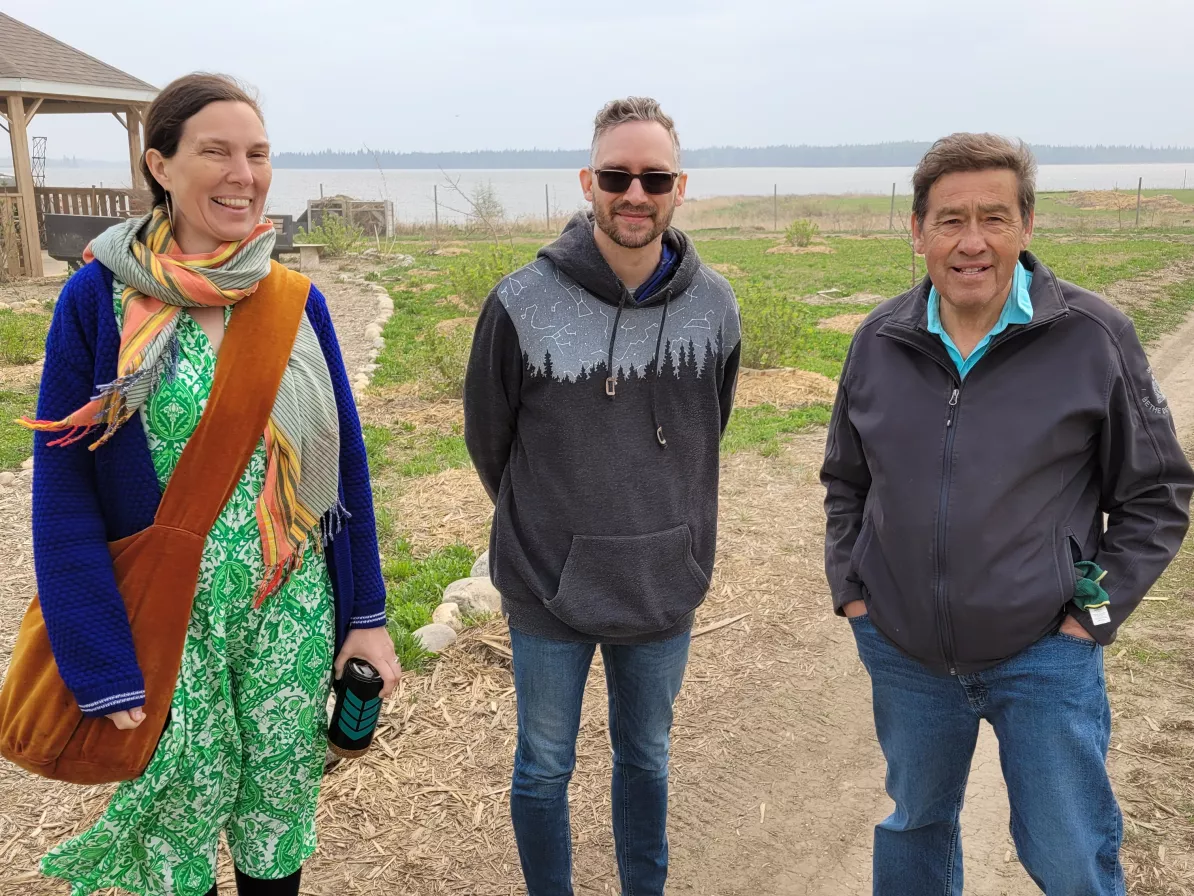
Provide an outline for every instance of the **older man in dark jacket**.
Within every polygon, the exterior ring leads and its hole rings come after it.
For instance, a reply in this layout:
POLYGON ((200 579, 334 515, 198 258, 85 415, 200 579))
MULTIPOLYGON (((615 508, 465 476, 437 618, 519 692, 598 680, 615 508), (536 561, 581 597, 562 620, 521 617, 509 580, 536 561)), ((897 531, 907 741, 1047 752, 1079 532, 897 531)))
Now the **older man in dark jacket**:
POLYGON ((1111 728, 1101 652, 1176 554, 1186 532, 1194 474, 1183 453, 1166 403, 1130 320, 1095 294, 1059 279, 1027 250, 1033 227, 1035 163, 1025 146, 989 135, 956 134, 935 143, 914 174, 913 238, 929 269, 923 284, 877 308, 857 331, 842 373, 821 475, 827 490, 826 566, 837 613, 848 616, 872 683, 876 728, 889 768, 887 783, 896 811, 875 828, 873 893, 885 896, 962 893, 961 806, 981 719, 995 727, 1011 804, 1011 828, 1021 862, 1048 896, 1111 896, 1125 892, 1119 854, 1123 823, 1105 768, 1111 728))

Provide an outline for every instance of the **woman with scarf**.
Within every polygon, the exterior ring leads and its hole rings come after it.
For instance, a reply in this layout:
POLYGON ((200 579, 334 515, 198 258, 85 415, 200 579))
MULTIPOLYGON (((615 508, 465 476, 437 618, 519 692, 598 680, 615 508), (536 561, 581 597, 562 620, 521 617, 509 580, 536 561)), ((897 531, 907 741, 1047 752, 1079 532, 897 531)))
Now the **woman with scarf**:
MULTIPOLYGON (((229 841, 240 896, 297 895, 302 864, 315 851, 315 810, 325 759, 327 699, 331 680, 351 657, 365 658, 381 672, 389 694, 401 672, 385 624, 385 597, 362 433, 325 299, 311 286, 267 425, 238 483, 207 536, 168 721, 145 773, 120 785, 105 813, 91 829, 53 849, 42 861, 43 873, 71 882, 73 896, 113 887, 144 896, 215 895, 216 851, 221 831, 229 841)), ((145 721, 145 686, 106 544, 151 526, 163 493, 208 403, 224 334, 242 302, 268 278, 288 275, 270 260, 276 231, 262 216, 271 180, 270 151, 259 106, 225 77, 194 74, 165 88, 148 112, 143 170, 156 202, 149 216, 108 229, 88 249, 89 262, 65 284, 50 330, 36 422, 34 494, 34 551, 41 606, 59 672, 86 717, 105 717, 120 730, 134 729, 145 721)))

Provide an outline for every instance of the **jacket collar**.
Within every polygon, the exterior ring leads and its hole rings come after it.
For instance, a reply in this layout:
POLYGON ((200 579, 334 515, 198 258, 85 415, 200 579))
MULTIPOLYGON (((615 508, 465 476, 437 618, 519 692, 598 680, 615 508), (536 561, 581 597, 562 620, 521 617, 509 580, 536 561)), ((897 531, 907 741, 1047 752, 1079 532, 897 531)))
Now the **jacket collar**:
MULTIPOLYGON (((1004 336, 1064 317, 1069 313, 1059 283, 1054 273, 1030 252, 1024 251, 1019 260, 1032 274, 1033 278, 1029 293, 1033 308, 1033 319, 1027 324, 1009 326, 1004 336)), ((927 275, 918 285, 898 299, 886 322, 879 329, 879 335, 907 335, 909 331, 931 336, 928 329, 928 296, 933 284, 927 275)))

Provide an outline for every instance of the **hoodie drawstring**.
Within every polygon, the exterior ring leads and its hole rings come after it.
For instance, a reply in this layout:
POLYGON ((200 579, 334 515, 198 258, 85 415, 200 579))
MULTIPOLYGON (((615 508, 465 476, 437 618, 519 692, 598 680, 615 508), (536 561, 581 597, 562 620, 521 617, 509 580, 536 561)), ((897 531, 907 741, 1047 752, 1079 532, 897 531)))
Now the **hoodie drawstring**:
POLYGON ((658 418, 656 392, 656 383, 662 372, 660 368, 660 354, 668 313, 671 294, 671 289, 665 291, 663 311, 655 354, 655 375, 651 379, 650 383, 652 419, 655 426, 656 438, 662 448, 666 450, 667 442, 658 418))
MULTIPOLYGON (((663 336, 666 326, 671 295, 671 288, 664 291, 664 303, 655 352, 654 364, 650 387, 652 421, 655 427, 655 436, 662 449, 666 449, 667 442, 658 418, 656 386, 656 381, 662 373, 660 364, 663 336)), ((626 290, 623 293, 615 318, 608 351, 607 371, 608 375, 605 384, 605 393, 613 400, 616 396, 617 374, 613 367, 615 342, 621 315, 625 307, 626 290)))
POLYGON ((627 292, 624 287, 614 321, 608 350, 607 377, 605 384, 606 395, 613 399, 616 394, 616 373, 613 367, 615 342, 621 315, 625 307, 625 300, 627 292))

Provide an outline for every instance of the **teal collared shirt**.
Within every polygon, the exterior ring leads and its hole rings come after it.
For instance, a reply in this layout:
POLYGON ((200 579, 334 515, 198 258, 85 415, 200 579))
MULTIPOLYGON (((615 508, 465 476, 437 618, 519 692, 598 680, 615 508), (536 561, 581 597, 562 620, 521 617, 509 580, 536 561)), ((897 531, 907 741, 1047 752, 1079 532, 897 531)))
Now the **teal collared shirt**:
POLYGON ((1011 289, 1000 317, 994 327, 976 346, 968 357, 964 359, 952 339, 942 326, 940 315, 940 296, 935 286, 931 288, 928 300, 927 321, 928 330, 939 336, 963 380, 970 371, 986 352, 993 338, 1013 324, 1026 324, 1032 321, 1033 309, 1030 292, 1033 275, 1022 263, 1018 263, 1015 272, 1011 289))

